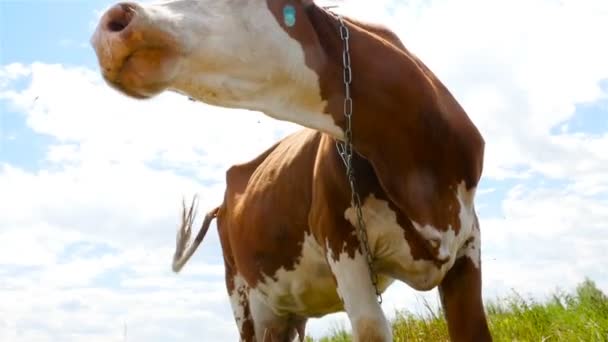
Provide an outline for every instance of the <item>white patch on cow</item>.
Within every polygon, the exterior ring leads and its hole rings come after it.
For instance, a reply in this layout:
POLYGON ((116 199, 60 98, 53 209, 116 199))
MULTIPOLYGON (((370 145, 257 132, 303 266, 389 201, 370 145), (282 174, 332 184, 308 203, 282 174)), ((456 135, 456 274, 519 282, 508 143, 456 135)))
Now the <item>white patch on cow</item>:
POLYGON ((267 335, 274 328, 281 325, 281 320, 277 315, 267 304, 264 297, 257 291, 253 291, 250 293, 249 300, 250 307, 252 318, 253 316, 254 329, 257 341, 268 341, 267 335))
POLYGON ((473 263, 478 270, 480 267, 480 261, 481 257, 480 252, 481 245, 480 236, 480 232, 478 227, 474 227, 471 234, 472 241, 461 249, 458 253, 458 258, 464 256, 468 257, 473 263))
MULTIPOLYGON (((474 196, 474 190, 467 191, 463 181, 457 188, 455 194, 460 205, 459 217, 460 221, 460 229, 458 234, 450 227, 443 231, 429 225, 424 226, 412 221, 413 225, 423 237, 435 245, 438 251, 437 257, 446 262, 440 267, 428 260, 414 260, 410 247, 404 236, 403 228, 398 224, 396 214, 389 206, 388 202, 378 199, 372 194, 365 199, 362 209, 367 231, 370 248, 376 259, 376 268, 380 273, 405 282, 414 288, 420 290, 430 290, 439 284, 446 273, 452 266, 459 255, 463 254, 473 257, 474 246, 463 250, 463 246, 468 239, 478 233, 473 229, 475 217, 472 200, 474 196)), ((345 216, 354 226, 357 222, 355 209, 351 207, 346 210, 345 216)), ((479 238, 476 237, 477 251, 479 251, 479 238)), ((477 265, 475 259, 471 259, 477 265)))
POLYGON ((234 315, 236 323, 241 333, 243 332, 243 324, 247 318, 245 315, 245 305, 248 304, 248 286, 245 280, 241 276, 237 274, 235 275, 233 280, 234 286, 232 293, 230 293, 230 300, 234 315))
POLYGON ((456 237, 454 230, 449 227, 447 231, 441 231, 431 225, 426 225, 422 226, 416 222, 412 221, 414 227, 423 238, 430 242, 433 247, 437 249, 437 259, 443 261, 447 261, 453 257, 454 253, 453 249, 455 245, 454 241, 456 237))
MULTIPOLYGON (((432 261, 422 260, 414 260, 410 247, 404 236, 403 228, 398 224, 396 214, 389 206, 388 202, 378 199, 372 194, 366 198, 362 207, 370 248, 376 260, 375 266, 379 273, 386 274, 392 278, 398 279, 419 290, 427 290, 436 286, 441 280, 447 269, 445 265, 440 270, 432 261)), ((357 222, 355 210, 351 207, 346 210, 345 216, 354 226, 357 222)))
POLYGON ((342 309, 342 304, 337 294, 334 280, 322 248, 312 236, 307 234, 304 239, 300 258, 293 269, 280 268, 274 275, 265 275, 263 281, 259 282, 256 287, 251 290, 257 296, 275 310, 278 315, 293 313, 303 316, 312 317, 319 317, 342 309))
POLYGON ((392 341, 392 336, 389 324, 376 297, 374 288, 370 278, 369 269, 366 259, 358 250, 354 253, 354 258, 350 258, 347 252, 342 252, 336 257, 328 247, 328 259, 338 284, 337 291, 340 297, 344 303, 344 307, 350 320, 355 340, 363 341, 361 335, 366 334, 365 336, 371 335, 381 337, 383 341, 392 341), (365 328, 378 329, 372 333, 365 331, 357 331, 365 328))
POLYGON ((327 103, 321 98, 318 74, 306 65, 305 54, 301 44, 289 36, 270 11, 265 0, 245 1, 168 1, 158 4, 142 5, 150 26, 171 36, 182 52, 177 73, 168 88, 212 105, 261 111, 274 118, 292 122, 324 132, 338 138, 343 138, 343 130, 333 122, 331 115, 323 113, 327 103))
POLYGON ((472 239, 472 241, 466 245, 461 247, 461 250, 458 251, 458 257, 465 255, 471 259, 475 266, 479 270, 481 254, 480 256, 481 243, 479 227, 474 208, 474 197, 476 189, 474 188, 468 191, 464 182, 458 185, 457 196, 460 206, 460 210, 459 215, 461 226, 460 236, 462 236, 462 241, 467 241, 468 239, 472 239))

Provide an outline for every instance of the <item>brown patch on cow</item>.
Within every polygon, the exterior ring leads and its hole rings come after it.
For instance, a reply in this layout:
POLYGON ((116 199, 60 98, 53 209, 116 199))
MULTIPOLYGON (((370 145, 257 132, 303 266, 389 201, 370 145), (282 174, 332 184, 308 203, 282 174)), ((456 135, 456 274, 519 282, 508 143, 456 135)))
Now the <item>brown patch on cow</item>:
MULTIPOLYGON (((455 197, 456 186, 464 181, 468 189, 477 186, 482 171, 484 143, 480 133, 448 90, 428 68, 415 56, 407 50, 394 34, 382 27, 373 27, 348 19, 353 77, 351 91, 355 106, 353 118, 354 143, 356 150, 368 159, 376 172, 382 186, 393 203, 412 220, 423 226, 428 224, 439 230, 447 230, 450 226, 457 234, 459 230, 458 203, 455 197), (369 57, 370 51, 375 54, 373 58, 369 57)), ((320 76, 321 97, 328 102, 326 110, 340 127, 344 127, 343 109, 342 60, 343 45, 339 33, 339 25, 334 15, 313 4, 306 6, 294 1, 268 1, 268 5, 280 24, 290 36, 300 42, 306 55, 306 64, 320 76), (282 25, 281 8, 287 3, 293 4, 298 10, 298 24, 290 29, 282 25), (305 10, 307 22, 302 23, 301 9, 305 10)))
POLYGON ((229 215, 218 217, 218 224, 229 230, 225 243, 230 244, 231 257, 242 275, 251 287, 255 287, 258 282, 266 276, 273 277, 280 268, 292 270, 300 256, 305 233, 309 231, 308 222, 309 209, 311 205, 312 167, 320 134, 309 129, 291 135, 251 162, 231 167, 227 174, 227 186, 224 206, 233 210, 229 215))
MULTIPOLYGON (((323 136, 319 148, 319 152, 314 166, 316 178, 313 193, 313 205, 310 216, 311 224, 315 236, 319 237, 320 241, 328 243, 336 260, 340 252, 344 251, 352 258, 360 245, 353 225, 345 219, 344 214, 351 204, 351 190, 345 176, 345 167, 335 148, 334 140, 327 136, 323 136)), ((379 182, 374 170, 369 162, 356 153, 353 157, 353 164, 357 181, 357 191, 363 200, 373 193, 376 198, 387 201, 389 205, 396 213, 398 223, 404 230, 404 236, 410 247, 412 256, 415 260, 424 259, 431 260, 435 257, 429 252, 428 242, 420 237, 415 230, 410 220, 391 203, 379 182)))
MULTIPOLYGON (((309 218, 313 233, 318 239, 322 246, 331 250, 335 261, 339 258, 340 253, 345 252, 352 258, 360 246, 354 228, 344 216, 345 211, 350 205, 350 190, 344 175, 344 167, 337 153, 332 139, 324 135, 314 165, 315 181, 313 185, 313 205, 310 211, 309 218)), ((359 190, 362 197, 369 190, 365 188, 365 183, 361 181, 359 190)), ((365 179, 364 175, 360 175, 359 179, 365 179)))
POLYGON ((435 260, 435 257, 438 253, 438 246, 432 246, 430 242, 422 237, 414 228, 410 219, 406 216, 403 213, 396 205, 386 198, 389 204, 389 206, 396 214, 398 224, 403 228, 404 237, 410 248, 410 252, 414 260, 418 260, 422 259, 427 260, 435 260))

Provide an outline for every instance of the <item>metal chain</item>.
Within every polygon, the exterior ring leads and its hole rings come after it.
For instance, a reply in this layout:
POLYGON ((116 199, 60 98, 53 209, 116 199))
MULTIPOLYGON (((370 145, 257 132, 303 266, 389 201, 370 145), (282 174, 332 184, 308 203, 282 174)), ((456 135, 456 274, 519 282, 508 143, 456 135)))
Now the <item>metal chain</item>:
POLYGON ((340 35, 343 42, 343 52, 342 56, 344 85, 345 94, 344 101, 344 115, 346 119, 346 126, 344 136, 344 142, 336 141, 336 145, 338 152, 342 159, 346 168, 346 173, 351 190, 351 204, 355 209, 357 217, 357 227, 356 227, 358 238, 369 268, 370 276, 379 303, 382 304, 382 296, 378 284, 378 276, 374 269, 374 259, 370 250, 368 238, 362 211, 360 197, 356 189, 356 182, 354 169, 352 163, 353 154, 352 137, 352 125, 353 103, 351 95, 350 86, 352 82, 352 73, 349 42, 350 34, 348 28, 340 15, 336 15, 340 24, 340 35))

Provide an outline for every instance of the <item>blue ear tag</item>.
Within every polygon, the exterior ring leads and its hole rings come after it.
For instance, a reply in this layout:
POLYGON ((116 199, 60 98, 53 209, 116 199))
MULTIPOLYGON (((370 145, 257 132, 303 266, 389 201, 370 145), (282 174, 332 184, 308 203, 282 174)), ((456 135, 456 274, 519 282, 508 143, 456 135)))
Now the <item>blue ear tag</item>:
POLYGON ((293 27, 295 25, 296 19, 296 11, 293 5, 286 5, 283 10, 284 20, 285 25, 289 27, 293 27))

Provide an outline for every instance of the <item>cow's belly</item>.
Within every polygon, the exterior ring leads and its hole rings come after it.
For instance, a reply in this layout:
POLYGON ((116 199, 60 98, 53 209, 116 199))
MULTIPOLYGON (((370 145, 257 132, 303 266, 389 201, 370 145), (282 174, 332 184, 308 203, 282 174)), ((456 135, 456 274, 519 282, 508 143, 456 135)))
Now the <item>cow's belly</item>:
MULTIPOLYGON (((375 269, 379 272, 381 292, 385 290, 394 280, 401 280, 417 290, 428 290, 437 286, 454 263, 467 239, 472 235, 473 220, 474 214, 471 208, 461 209, 461 228, 457 236, 452 229, 440 231, 430 227, 419 227, 413 223, 423 237, 436 241, 438 245, 439 257, 446 261, 439 266, 434 261, 421 259, 416 261, 411 253, 409 245, 405 238, 403 228, 398 224, 395 213, 384 200, 380 200, 371 195, 365 201, 362 208, 368 234, 368 239, 376 261, 375 269)), ((313 237, 307 235, 304 240, 301 258, 292 270, 279 269, 272 277, 267 276, 252 290, 278 314, 290 313, 310 317, 317 317, 343 310, 343 304, 337 292, 336 285, 322 248, 313 237)), ((346 211, 345 216, 354 223, 356 219, 355 211, 351 208, 346 211)))
POLYGON ((263 282, 259 282, 253 291, 271 308, 279 315, 290 313, 310 317, 318 317, 331 313, 343 310, 343 305, 337 293, 335 282, 332 276, 331 271, 323 254, 323 249, 312 236, 307 235, 304 240, 301 257, 292 270, 279 269, 272 277, 266 276, 263 282))

